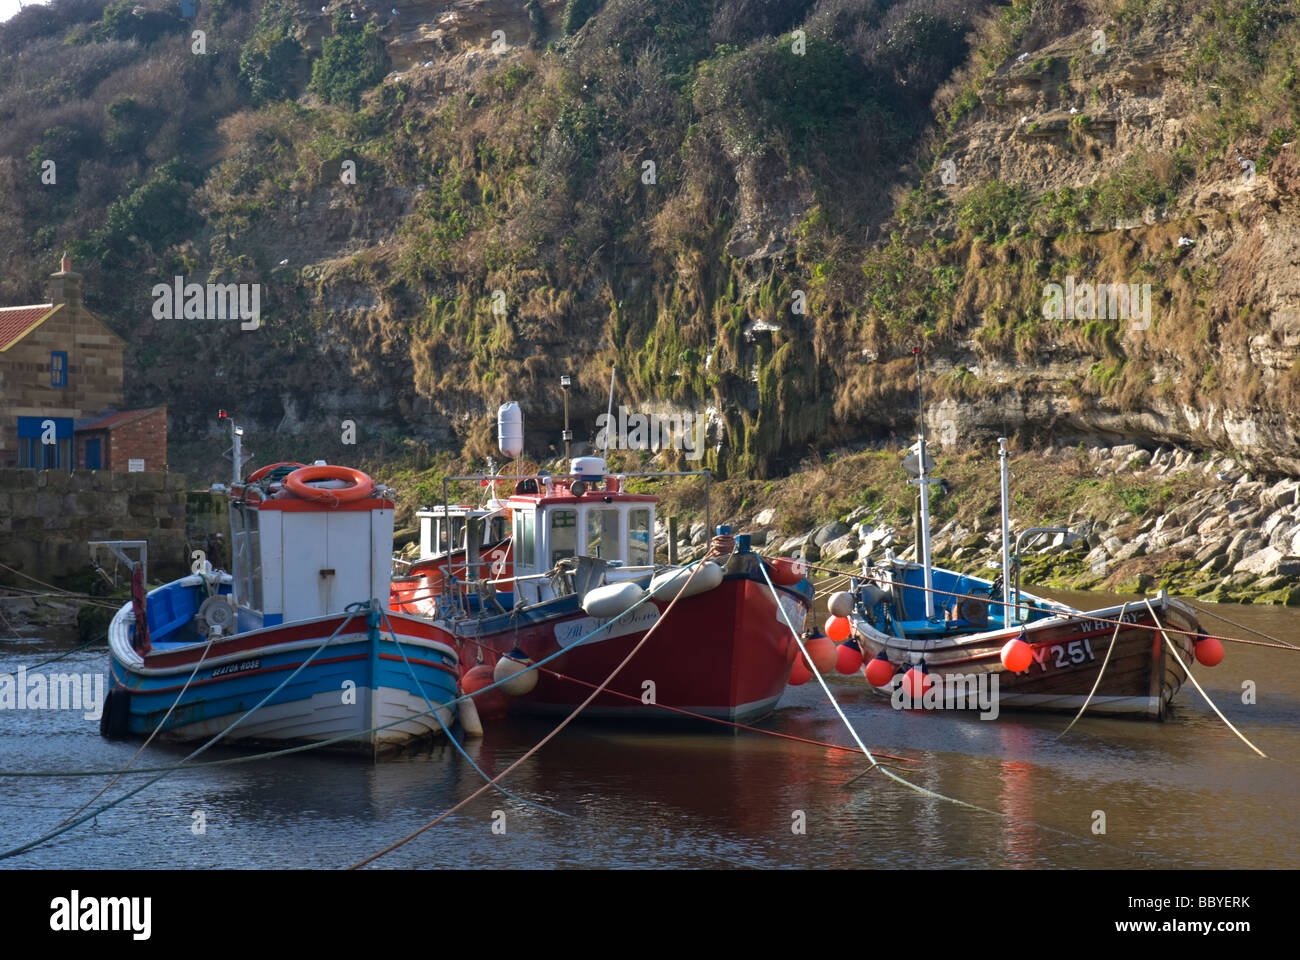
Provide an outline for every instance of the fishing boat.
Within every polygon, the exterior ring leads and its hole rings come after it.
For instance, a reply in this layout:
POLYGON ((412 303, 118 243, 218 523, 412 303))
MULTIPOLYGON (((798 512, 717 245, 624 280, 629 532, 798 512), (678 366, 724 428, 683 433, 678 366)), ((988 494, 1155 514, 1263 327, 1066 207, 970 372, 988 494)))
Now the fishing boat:
POLYGON ((457 697, 457 650, 426 619, 389 608, 394 506, 386 490, 360 471, 318 462, 273 464, 239 480, 239 438, 235 434, 235 479, 228 489, 231 523, 232 572, 225 573, 197 560, 192 574, 145 593, 142 564, 133 572, 133 599, 118 611, 109 627, 111 689, 100 728, 107 737, 158 735, 171 740, 207 739, 233 727, 222 742, 338 742, 332 746, 378 754, 441 731, 454 719, 447 702, 457 697))
POLYGON ((1163 719, 1185 679, 1199 642, 1206 639, 1193 608, 1161 591, 1157 596, 1085 611, 1021 591, 1019 580, 1020 543, 1058 534, 1064 544, 1078 536, 1061 527, 1035 527, 1020 531, 1013 554, 1010 538, 1007 439, 1000 438, 1002 551, 1001 574, 995 582, 931 565, 928 494, 934 462, 927 454, 923 411, 916 447, 903 465, 919 489, 918 562, 901 562, 888 550, 881 564, 866 564, 843 599, 832 598, 832 615, 847 618, 849 631, 867 661, 864 671, 872 688, 898 702, 902 692, 910 705, 933 687, 932 701, 976 709, 996 690, 997 708, 1079 712, 1082 707, 1099 714, 1163 719))
MULTIPOLYGON (((513 485, 510 493, 479 512, 466 508, 463 541, 450 540, 453 524, 446 522, 444 545, 394 583, 393 609, 426 616, 443 642, 459 648, 466 692, 509 677, 497 708, 510 713, 568 713, 585 700, 653 628, 656 632, 585 711, 583 716, 681 719, 691 714, 731 721, 749 721, 772 711, 783 693, 798 648, 785 619, 801 626, 812 602, 812 586, 802 571, 790 562, 769 563, 751 551, 747 537, 732 538, 726 527, 718 527, 713 554, 688 583, 686 566, 655 561, 656 496, 626 490, 627 480, 643 476, 708 476, 706 471, 610 474, 603 456, 571 458, 569 475, 474 475, 447 480, 513 485), (496 517, 509 518, 509 536, 484 550, 483 526, 496 517), (522 672, 528 665, 563 652, 543 667, 522 672), (678 593, 682 594, 668 618, 663 614, 678 593)), ((500 412, 501 448, 507 457, 518 457, 523 444, 517 404, 504 404, 500 412)), ((449 521, 455 512, 445 507, 429 519, 449 521)), ((488 706, 487 695, 476 700, 480 714, 488 706)))

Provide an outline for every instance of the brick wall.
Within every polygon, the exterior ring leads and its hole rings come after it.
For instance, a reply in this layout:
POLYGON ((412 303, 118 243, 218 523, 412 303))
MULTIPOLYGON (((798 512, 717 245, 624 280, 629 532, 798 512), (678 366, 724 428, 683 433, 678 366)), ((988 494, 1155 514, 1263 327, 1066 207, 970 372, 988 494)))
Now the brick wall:
POLYGON ((108 432, 108 438, 104 448, 104 470, 128 471, 130 459, 143 459, 145 472, 167 472, 167 407, 161 407, 149 415, 115 427, 108 432))

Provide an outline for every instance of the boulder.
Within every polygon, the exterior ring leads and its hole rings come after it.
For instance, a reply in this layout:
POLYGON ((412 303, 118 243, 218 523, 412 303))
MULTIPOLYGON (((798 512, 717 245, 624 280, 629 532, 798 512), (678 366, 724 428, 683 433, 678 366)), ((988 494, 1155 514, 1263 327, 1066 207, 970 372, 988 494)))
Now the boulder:
POLYGON ((1300 576, 1300 556, 1288 555, 1272 547, 1265 547, 1244 557, 1232 567, 1234 574, 1251 574, 1255 576, 1300 576))
POLYGON ((776 513, 773 508, 768 508, 761 511, 754 517, 753 521, 754 527, 766 527, 771 525, 774 521, 776 513))
POLYGON ((828 543, 847 534, 850 531, 846 524, 838 521, 833 521, 818 529, 813 537, 813 542, 819 547, 825 546, 828 543))

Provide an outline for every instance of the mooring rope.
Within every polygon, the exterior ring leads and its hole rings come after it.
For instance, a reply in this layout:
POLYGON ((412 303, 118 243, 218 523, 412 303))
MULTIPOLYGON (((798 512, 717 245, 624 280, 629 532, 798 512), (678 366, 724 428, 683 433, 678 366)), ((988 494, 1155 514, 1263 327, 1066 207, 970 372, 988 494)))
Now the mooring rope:
MULTIPOLYGON (((318 646, 307 659, 259 702, 212 738, 182 759, 178 767, 200 755, 220 740, 242 721, 264 705, 302 671, 358 614, 349 610, 337 629, 318 646)), ((169 772, 163 772, 153 779, 94 810, 57 827, 48 833, 26 843, 0 852, 0 859, 6 859, 21 854, 34 847, 41 845, 110 809, 124 802, 167 776, 169 772)))
POLYGON ((346 869, 355 870, 377 860, 414 839, 475 799, 496 783, 503 779, 532 756, 566 727, 589 705, 635 656, 666 620, 702 567, 702 561, 708 558, 712 551, 706 551, 687 579, 662 614, 623 659, 595 690, 551 731, 492 780, 447 810, 416 830, 385 848, 372 854, 353 864, 346 869))
MULTIPOLYGON (((1058 741, 1066 735, 1083 715, 1089 705, 1099 686, 1116 643, 1121 628, 1119 624, 1116 624, 1107 650, 1091 690, 1075 716, 1061 733, 1054 739, 1058 741)), ((1126 612, 1128 603, 1125 603, 1120 615, 1121 620, 1126 612)))
MULTIPOLYGON (((152 767, 137 768, 127 771, 113 769, 103 770, 51 771, 0 771, 0 778, 69 778, 111 776, 121 773, 138 774, 203 769, 208 767, 227 766, 274 758, 321 748, 354 739, 357 735, 381 731, 427 715, 429 710, 358 732, 351 732, 324 740, 253 754, 194 764, 181 763, 152 767)), ((520 673, 542 668, 545 664, 565 654, 568 650, 583 644, 589 639, 608 627, 607 622, 599 625, 571 644, 525 667, 520 673)), ((442 706, 451 707, 501 686, 511 678, 504 678, 468 694, 462 694, 442 706)), ((652 598, 648 593, 620 615, 624 616, 652 598)))
MULTIPOLYGON (((1232 620, 1212 611, 1205 609, 1198 604, 1188 603, 1191 607, 1199 613, 1203 613, 1239 628, 1263 637, 1274 642, 1270 644, 1259 644, 1255 641, 1238 640, 1234 642, 1249 643, 1264 646, 1278 645, 1291 649, 1300 649, 1300 647, 1264 632, 1232 620)), ((1220 638, 1222 639, 1235 640, 1235 638, 1220 638)))
MULTIPOLYGON (((1176 647, 1160 627, 1166 647, 1173 655, 1188 677, 1193 683, 1207 703, 1236 736, 1260 756, 1267 759, 1267 755, 1247 739, 1223 714, 1213 702, 1201 686, 1177 652, 1176 647)), ((1160 621, 1149 600, 1143 599, 1159 627, 1160 621)))
MULTIPOLYGON (((162 729, 183 697, 206 658, 216 637, 210 633, 206 644, 189 677, 161 719, 135 753, 127 762, 123 768, 123 772, 131 767, 162 729)), ((65 819, 55 825, 60 826, 84 810, 114 785, 123 774, 119 773, 106 783, 99 791, 65 819)), ((110 661, 110 677, 112 674, 112 667, 110 661)))
MULTIPOLYGON (((1149 856, 1144 852, 1129 851, 1055 827, 1019 818, 934 791, 913 783, 898 775, 877 761, 863 743, 826 684, 811 657, 807 655, 802 639, 791 623, 784 607, 780 602, 764 564, 759 564, 781 614, 797 643, 811 672, 817 679, 837 713, 870 763, 869 767, 852 778, 851 782, 876 769, 892 780, 923 795, 1000 818, 1030 825, 1038 829, 1068 837, 1075 840, 1090 841, 1111 849, 1119 850, 1137 856, 1149 856)), ((1155 854, 1161 859, 1171 859, 1155 854)))
MULTIPOLYGON (((858 748, 800 737, 691 711, 654 700, 649 705, 654 706, 695 719, 703 720, 730 727, 811 745, 853 753, 857 753, 858 748)), ((596 684, 546 668, 542 671, 558 679, 574 683, 592 689, 596 684)), ((631 701, 642 702, 641 698, 616 690, 608 690, 604 693, 631 701)), ((915 759, 880 753, 875 755, 885 759, 915 763, 915 759)), ((470 640, 477 645, 486 648, 486 645, 470 640)))
POLYGON ((29 672, 33 671, 50 664, 61 660, 107 639, 107 635, 100 635, 73 648, 57 656, 25 668, 29 672))
MULTIPOLYGON (((491 783, 491 779, 465 750, 452 733, 440 716, 439 709, 451 709, 445 705, 440 708, 435 707, 425 690, 423 683, 417 678, 393 627, 386 611, 381 611, 384 623, 406 666, 410 677, 417 687, 431 714, 439 725, 443 733, 457 750, 483 779, 491 783)), ((518 796, 500 785, 496 785, 496 789, 505 796, 511 799, 560 816, 568 817, 570 814, 518 796)))
MULTIPOLYGON (((957 593, 865 574, 852 574, 856 579, 908 589, 924 591, 943 596, 977 600, 992 605, 1002 605, 1001 600, 991 598, 987 595, 957 593)), ((1047 612, 1056 617, 1077 619, 1109 624, 1124 623, 1115 619, 1098 616, 1090 612, 1051 608, 1047 612)), ((1284 644, 1267 644, 1240 638, 1221 636, 1216 639, 1244 644, 1295 650, 1300 651, 1300 647, 1284 644)), ((844 575, 842 571, 800 561, 808 570, 819 570, 823 572, 844 575)), ((1199 639, 1202 633, 1174 628, 1165 628, 1166 632, 1199 639)), ((1145 623, 1125 623, 1126 627, 1157 632, 1159 628, 1145 623)), ((759 555, 767 560, 780 559, 759 555)), ((1188 604, 1194 611, 1200 608, 1188 604)))

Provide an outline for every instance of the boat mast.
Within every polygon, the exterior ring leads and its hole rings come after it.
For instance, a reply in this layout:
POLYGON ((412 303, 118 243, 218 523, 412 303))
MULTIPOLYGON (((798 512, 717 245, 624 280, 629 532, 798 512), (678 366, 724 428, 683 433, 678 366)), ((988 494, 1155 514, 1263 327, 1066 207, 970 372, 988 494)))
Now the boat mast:
POLYGON ((920 510, 921 514, 920 549, 924 577, 925 613, 927 619, 934 619, 935 613, 930 547, 928 485, 931 481, 926 477, 926 448, 921 353, 919 347, 914 347, 913 352, 917 361, 917 382, 919 430, 918 437, 918 471, 917 480, 920 490, 920 510))
POLYGON ((612 403, 614 395, 616 371, 616 364, 611 368, 611 378, 606 420, 605 443, 602 455, 608 465, 608 453, 610 434, 612 431, 612 403))
POLYGON ((999 443, 1001 502, 1002 575, 1002 591, 1004 624, 1010 626, 1013 621, 1011 602, 1011 592, 1009 518, 1009 480, 1007 438, 1001 437, 999 443))

